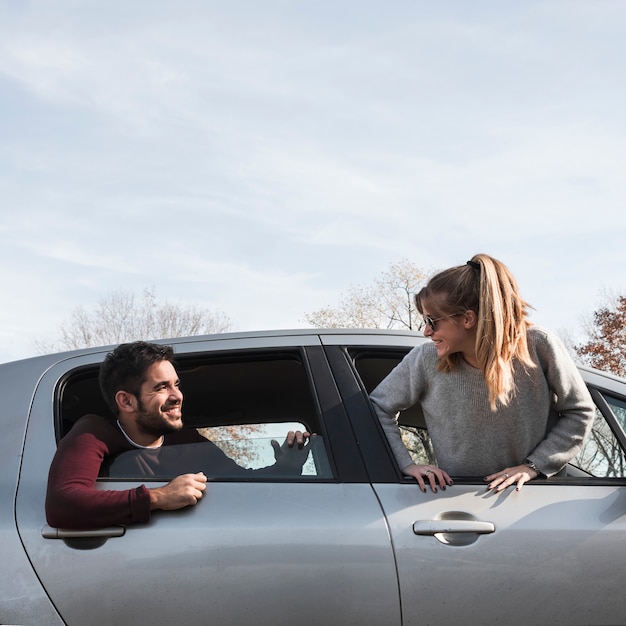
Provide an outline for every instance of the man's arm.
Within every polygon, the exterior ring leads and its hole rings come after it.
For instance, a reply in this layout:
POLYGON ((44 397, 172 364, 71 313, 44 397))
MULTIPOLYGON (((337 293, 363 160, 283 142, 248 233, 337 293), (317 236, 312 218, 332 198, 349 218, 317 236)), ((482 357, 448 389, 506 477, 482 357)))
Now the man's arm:
POLYGON ((127 490, 101 490, 96 488, 96 481, 103 461, 108 457, 128 449, 128 445, 116 428, 98 416, 88 416, 81 419, 61 441, 50 468, 46 501, 46 515, 48 523, 54 527, 77 529, 88 529, 120 524, 147 523, 153 509, 174 510, 197 502, 206 486, 206 479, 203 475, 179 476, 164 487, 149 490, 145 485, 127 490))

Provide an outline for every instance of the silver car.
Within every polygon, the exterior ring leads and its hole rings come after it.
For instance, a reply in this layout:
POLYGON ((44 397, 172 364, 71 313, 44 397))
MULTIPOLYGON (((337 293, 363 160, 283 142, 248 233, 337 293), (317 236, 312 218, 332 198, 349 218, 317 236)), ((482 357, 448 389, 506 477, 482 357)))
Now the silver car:
MULTIPOLYGON (((626 563, 626 381, 586 368, 581 371, 598 407, 594 431, 581 453, 559 476, 529 483, 521 490, 488 495, 482 477, 457 479, 444 493, 425 493, 399 473, 367 395, 412 346, 425 339, 417 333, 386 331, 321 331, 311 330, 220 335, 172 340, 182 384, 186 427, 198 429, 244 467, 262 467, 273 462, 271 439, 282 439, 288 430, 305 428, 318 434, 300 477, 227 476, 199 466, 209 477, 208 493, 196 507, 174 512, 156 512, 149 524, 75 532, 46 526, 44 507, 48 470, 58 442, 78 418, 87 413, 109 414, 96 384, 99 365, 110 347, 40 357, 1 365, 2 433, 0 444, 0 623, 84 626, 94 624, 362 625, 489 624, 523 625, 626 624, 623 569, 626 563)), ((430 443, 419 411, 411 408, 401 418, 406 440, 417 460, 430 459, 430 443)), ((173 476, 143 476, 115 470, 113 464, 98 480, 99 487, 109 489, 162 485, 173 476)))

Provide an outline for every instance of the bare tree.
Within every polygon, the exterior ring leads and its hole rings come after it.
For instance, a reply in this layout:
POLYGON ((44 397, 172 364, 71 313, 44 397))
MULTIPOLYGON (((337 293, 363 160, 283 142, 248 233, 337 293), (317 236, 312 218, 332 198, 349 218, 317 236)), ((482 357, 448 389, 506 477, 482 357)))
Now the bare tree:
POLYGON ((305 315, 305 320, 314 327, 323 328, 390 328, 417 329, 417 314, 412 295, 420 289, 426 277, 422 270, 404 258, 399 262, 391 264, 388 270, 382 273, 371 285, 351 287, 341 299, 337 307, 326 307, 305 315))
POLYGON ((42 353, 121 343, 136 340, 146 340, 227 332, 232 329, 232 321, 223 314, 191 306, 175 305, 167 302, 159 303, 153 290, 146 289, 141 298, 137 298, 133 293, 124 291, 114 291, 100 299, 92 312, 79 307, 72 312, 70 320, 60 325, 59 330, 60 338, 54 342, 36 341, 37 352, 42 353))
POLYGON ((412 426, 400 425, 400 432, 402 440, 409 452, 413 461, 419 465, 437 464, 431 439, 426 429, 412 426))
POLYGON ((621 376, 626 376, 626 296, 610 296, 607 305, 595 311, 593 315, 593 321, 586 324, 588 339, 586 343, 575 346, 576 353, 584 364, 621 376))
MULTIPOLYGON (((626 469, 626 460, 622 447, 603 416, 597 412, 592 429, 589 436, 585 441, 581 450, 572 462, 577 466, 592 475, 602 477, 623 477, 626 469)), ((619 407, 611 407, 620 419, 624 420, 624 409, 619 407)))

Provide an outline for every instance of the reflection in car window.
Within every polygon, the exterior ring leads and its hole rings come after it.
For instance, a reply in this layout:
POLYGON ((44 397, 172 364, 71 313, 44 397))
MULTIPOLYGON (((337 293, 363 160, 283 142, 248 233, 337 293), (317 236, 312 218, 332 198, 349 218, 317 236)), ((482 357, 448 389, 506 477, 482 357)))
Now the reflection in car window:
MULTIPOLYGON (((619 442, 601 412, 596 408, 596 415, 591 432, 578 455, 573 459, 570 464, 582 470, 591 476, 605 478, 626 477, 626 458, 619 442)), ((607 397, 612 410, 621 412, 621 423, 624 424, 624 413, 625 407, 613 405, 607 397)))
POLYGON ((626 433, 626 402, 622 399, 614 397, 609 395, 605 395, 604 398, 605 399, 621 428, 622 433, 626 433))
MULTIPOLYGON (((299 422, 266 423, 211 427, 199 429, 200 433, 215 444, 227 455, 239 465, 246 468, 255 469, 272 465, 275 460, 272 439, 282 446, 288 431, 306 431, 307 427, 299 422)), ((302 470, 302 476, 319 476, 327 473, 316 467, 316 459, 310 454, 302 470)))

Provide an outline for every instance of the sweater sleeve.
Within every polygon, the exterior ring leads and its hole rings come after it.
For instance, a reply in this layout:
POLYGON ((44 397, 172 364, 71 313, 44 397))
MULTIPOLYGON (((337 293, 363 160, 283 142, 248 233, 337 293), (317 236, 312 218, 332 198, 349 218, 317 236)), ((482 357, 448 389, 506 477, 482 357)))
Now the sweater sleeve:
POLYGON ((113 453, 117 453, 119 445, 115 428, 97 416, 86 416, 80 420, 60 442, 50 468, 45 508, 48 522, 52 527, 74 529, 89 529, 121 524, 144 523, 150 520, 150 496, 146 485, 126 490, 102 490, 96 488, 96 482, 102 461, 113 453))
POLYGON ((535 328, 536 348, 538 357, 549 387, 554 397, 553 411, 557 413, 558 418, 545 437, 528 456, 542 473, 548 476, 553 475, 562 469, 580 450, 591 429, 595 415, 595 405, 584 382, 573 361, 561 341, 556 336, 535 328))
POLYGON ((398 424, 398 418, 399 412, 412 406, 418 402, 423 383, 423 377, 419 375, 420 362, 423 346, 420 345, 411 350, 403 359, 371 393, 370 398, 398 465, 403 470, 414 462, 402 440, 398 424))

